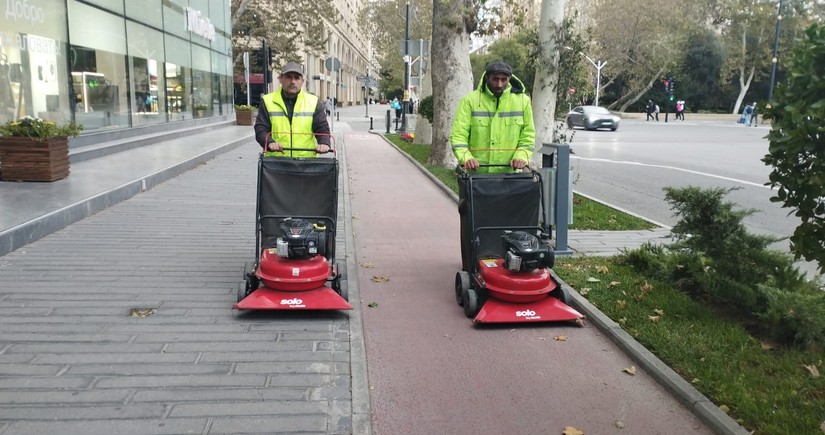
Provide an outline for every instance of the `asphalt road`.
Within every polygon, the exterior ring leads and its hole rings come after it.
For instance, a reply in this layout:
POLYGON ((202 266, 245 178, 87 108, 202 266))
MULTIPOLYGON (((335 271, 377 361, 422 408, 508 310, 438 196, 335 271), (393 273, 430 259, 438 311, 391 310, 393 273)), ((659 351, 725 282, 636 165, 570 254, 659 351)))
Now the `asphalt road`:
MULTIPOLYGON (((624 120, 617 132, 576 130, 570 144, 575 154, 572 158, 574 190, 669 226, 675 224, 677 220, 665 198, 664 188, 685 186, 738 188, 726 197, 741 208, 758 210, 755 214, 744 220, 751 232, 779 237, 790 236, 800 221, 777 203, 769 202, 773 192, 766 185, 771 168, 760 160, 768 152, 767 126, 747 127, 739 124, 709 121, 691 122, 689 114, 686 121, 672 121, 665 123, 660 114, 660 121, 624 120)), ((811 274, 816 268, 811 263, 800 263, 800 267, 811 274)), ((787 250, 787 242, 780 242, 774 247, 787 250)))

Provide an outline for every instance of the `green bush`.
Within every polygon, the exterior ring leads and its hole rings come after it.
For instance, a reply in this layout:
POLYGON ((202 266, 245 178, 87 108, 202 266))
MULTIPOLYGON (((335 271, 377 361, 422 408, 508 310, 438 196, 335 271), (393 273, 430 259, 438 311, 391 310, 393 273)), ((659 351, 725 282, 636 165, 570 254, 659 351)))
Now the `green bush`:
POLYGON ((769 185, 777 190, 771 200, 795 211, 801 222, 790 238, 792 251, 796 257, 818 262, 820 270, 825 270, 825 218, 825 145, 825 135, 822 130, 825 123, 825 73, 822 66, 825 62, 825 27, 816 24, 805 30, 806 37, 797 42, 787 61, 787 82, 777 86, 773 99, 762 112, 765 119, 771 120, 772 128, 768 136, 770 142, 769 153, 761 161, 774 168, 769 176, 769 185))
POLYGON ((746 229, 742 221, 754 211, 735 209, 735 204, 722 200, 732 189, 687 187, 683 188, 666 188, 666 198, 680 219, 671 231, 676 242, 662 246, 644 245, 640 249, 627 252, 622 260, 649 278, 662 280, 700 300, 705 301, 743 321, 749 329, 784 343, 825 348, 825 295, 795 267, 791 255, 768 248, 777 238, 751 234, 746 229))
POLYGON ((427 119, 430 124, 434 123, 433 122, 434 117, 433 96, 428 96, 420 100, 418 109, 418 113, 422 116, 427 119))

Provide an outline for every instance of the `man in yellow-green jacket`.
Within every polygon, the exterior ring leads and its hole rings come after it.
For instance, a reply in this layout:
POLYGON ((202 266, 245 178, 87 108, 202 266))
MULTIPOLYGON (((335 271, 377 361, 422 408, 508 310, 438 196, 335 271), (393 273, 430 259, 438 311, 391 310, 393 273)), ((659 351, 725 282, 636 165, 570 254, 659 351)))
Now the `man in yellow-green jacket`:
POLYGON ((272 93, 262 96, 254 128, 257 142, 263 147, 266 156, 312 157, 332 151, 329 126, 324 105, 317 96, 302 90, 304 85, 303 66, 291 62, 284 65, 278 78, 281 88, 272 93), (283 150, 286 148, 298 148, 302 150, 283 150))
POLYGON ((530 97, 526 95, 523 83, 513 74, 510 66, 503 62, 492 62, 486 69, 480 80, 477 88, 460 100, 453 123, 450 138, 452 149, 460 164, 467 170, 477 170, 481 172, 505 172, 526 167, 534 151, 535 131, 530 97), (479 167, 479 164, 508 165, 512 168, 494 168, 479 167))

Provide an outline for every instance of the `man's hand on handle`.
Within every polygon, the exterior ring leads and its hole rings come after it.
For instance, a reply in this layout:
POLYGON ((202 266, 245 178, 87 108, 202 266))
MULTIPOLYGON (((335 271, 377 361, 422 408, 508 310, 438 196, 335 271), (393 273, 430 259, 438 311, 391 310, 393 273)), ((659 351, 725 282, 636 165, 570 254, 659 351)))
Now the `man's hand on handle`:
POLYGON ((479 168, 479 162, 474 158, 472 158, 467 160, 464 164, 464 169, 469 171, 470 170, 475 170, 479 168))
POLYGON ((527 162, 523 160, 519 159, 513 159, 510 164, 512 168, 519 170, 519 169, 523 169, 527 166, 527 162))
POLYGON ((319 154, 324 154, 332 151, 332 150, 331 146, 324 144, 318 144, 316 147, 316 152, 319 154))
POLYGON ((267 151, 270 152, 283 152, 283 146, 277 142, 270 142, 267 146, 267 151))
MULTIPOLYGON (((478 161, 473 158, 466 160, 463 166, 465 170, 477 170, 480 166, 478 161)), ((524 160, 518 159, 513 159, 510 163, 511 167, 518 170, 526 168, 528 164, 528 162, 524 160)))

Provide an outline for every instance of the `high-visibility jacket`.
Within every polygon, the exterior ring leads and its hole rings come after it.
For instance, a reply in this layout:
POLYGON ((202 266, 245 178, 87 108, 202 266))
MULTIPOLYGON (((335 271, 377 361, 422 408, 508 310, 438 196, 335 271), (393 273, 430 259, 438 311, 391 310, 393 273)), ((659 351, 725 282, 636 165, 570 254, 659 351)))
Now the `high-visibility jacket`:
MULTIPOLYGON (((460 100, 453 123, 450 138, 453 152, 461 165, 473 157, 481 164, 509 165, 511 160, 519 159, 529 162, 534 152, 535 132, 530 98, 524 92, 525 88, 522 82, 515 76, 511 76, 509 84, 498 98, 486 87, 486 73, 482 76, 477 88, 460 100)), ((510 172, 508 168, 482 168, 478 172, 510 172)))
POLYGON ((314 115, 318 102, 318 97, 307 92, 302 91, 298 93, 291 121, 288 116, 285 102, 283 100, 280 89, 264 96, 262 98, 269 115, 273 140, 285 147, 306 149, 306 151, 264 152, 265 156, 316 157, 316 142, 312 128, 314 115))

